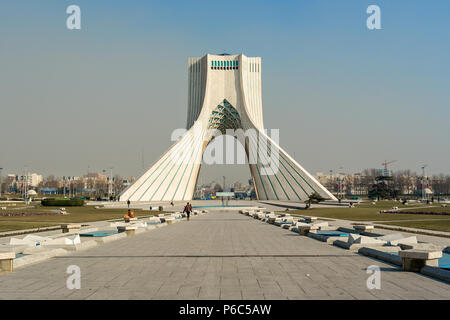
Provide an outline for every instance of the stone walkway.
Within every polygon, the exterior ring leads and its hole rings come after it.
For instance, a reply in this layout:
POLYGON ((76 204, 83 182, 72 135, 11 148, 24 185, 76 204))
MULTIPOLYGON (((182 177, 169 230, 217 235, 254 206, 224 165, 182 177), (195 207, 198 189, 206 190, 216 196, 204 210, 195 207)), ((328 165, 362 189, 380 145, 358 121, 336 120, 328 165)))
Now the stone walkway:
POLYGON ((13 273, 0 275, 0 299, 6 299, 450 299, 450 286, 421 274, 402 272, 394 266, 329 245, 230 211, 211 211, 209 214, 176 224, 98 246, 89 250, 76 252, 17 270, 13 273), (66 270, 69 265, 78 265, 81 269, 81 289, 70 290, 66 288, 66 270), (367 267, 375 264, 381 268, 381 290, 370 290, 366 289, 367 267))

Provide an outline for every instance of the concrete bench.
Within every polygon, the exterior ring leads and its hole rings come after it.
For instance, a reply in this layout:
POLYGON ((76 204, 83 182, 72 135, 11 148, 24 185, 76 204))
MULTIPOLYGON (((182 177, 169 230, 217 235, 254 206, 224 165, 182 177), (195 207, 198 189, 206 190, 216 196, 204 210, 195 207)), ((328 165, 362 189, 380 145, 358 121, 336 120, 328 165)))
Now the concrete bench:
POLYGON ((437 245, 430 243, 399 243, 400 248, 403 250, 415 249, 427 251, 440 251, 440 249, 437 245))
POLYGON ((69 224, 63 224, 62 226, 61 224, 62 233, 69 233, 71 231, 79 230, 81 229, 81 225, 69 224))
POLYGON ((298 222, 296 226, 299 231, 299 234, 302 235, 306 235, 309 233, 316 233, 319 228, 318 226, 310 225, 304 226, 306 225, 300 225, 298 222))
POLYGON ((365 232, 372 231, 374 230, 374 226, 372 225, 354 225, 353 227, 355 231, 360 232, 365 232))
POLYGON ((0 272, 12 272, 13 270, 13 261, 16 255, 16 253, 14 252, 0 252, 0 272))
POLYGON ((274 223, 276 219, 276 217, 270 217, 270 215, 267 219, 267 223, 271 224, 275 224, 274 223))
POLYGON ((117 229, 119 233, 125 232, 128 235, 126 236, 131 236, 136 234, 136 231, 137 227, 131 226, 118 226, 117 229))
POLYGON ((317 221, 317 217, 309 216, 305 217, 304 216, 305 221, 309 222, 310 223, 316 221, 317 221))
POLYGON ((420 272, 421 268, 425 266, 438 267, 438 259, 442 257, 442 251, 428 251, 412 249, 407 250, 403 250, 399 252, 399 256, 401 257, 402 261, 402 270, 405 271, 420 272))
POLYGON ((177 221, 173 218, 166 218, 166 222, 169 226, 170 225, 176 222, 177 221))

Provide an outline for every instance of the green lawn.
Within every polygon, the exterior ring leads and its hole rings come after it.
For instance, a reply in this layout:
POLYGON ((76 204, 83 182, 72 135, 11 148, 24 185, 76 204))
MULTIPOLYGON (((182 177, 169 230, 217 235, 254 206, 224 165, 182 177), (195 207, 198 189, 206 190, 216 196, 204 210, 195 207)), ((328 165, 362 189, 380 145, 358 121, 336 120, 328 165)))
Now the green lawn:
POLYGON ((450 231, 450 216, 440 215, 399 214, 378 213, 381 210, 386 210, 396 206, 400 209, 419 207, 427 207, 423 208, 410 209, 416 211, 449 212, 450 208, 447 207, 443 208, 438 205, 412 204, 405 206, 398 202, 390 201, 380 201, 373 205, 369 202, 362 203, 353 208, 341 207, 320 208, 312 206, 309 210, 296 210, 292 213, 304 216, 314 216, 327 218, 348 220, 357 221, 390 221, 385 223, 388 224, 416 228, 421 228, 421 225, 425 229, 444 231, 450 231), (426 221, 404 221, 406 220, 428 220, 426 221))
MULTIPOLYGON (((58 225, 65 223, 79 223, 105 220, 120 219, 127 213, 127 209, 96 209, 92 206, 84 206, 82 207, 66 207, 66 211, 70 214, 64 215, 29 216, 7 217, 0 217, 0 232, 25 229, 58 225)), ((59 209, 59 207, 39 207, 34 208, 30 207, 18 210, 8 209, 0 212, 2 213, 9 212, 49 212, 49 210, 59 209)), ((134 209, 135 215, 138 216, 147 216, 164 213, 159 211, 144 211, 134 209)))
POLYGON ((431 230, 440 231, 450 232, 450 220, 447 219, 442 221, 438 220, 416 221, 411 221, 405 222, 407 221, 401 222, 401 221, 382 223, 385 225, 390 225, 407 227, 431 230))
POLYGON ((415 212, 413 211, 428 212, 445 212, 450 213, 450 206, 444 207, 441 206, 437 204, 430 206, 425 205, 423 206, 428 208, 417 208, 404 210, 410 212, 408 211, 415 212))

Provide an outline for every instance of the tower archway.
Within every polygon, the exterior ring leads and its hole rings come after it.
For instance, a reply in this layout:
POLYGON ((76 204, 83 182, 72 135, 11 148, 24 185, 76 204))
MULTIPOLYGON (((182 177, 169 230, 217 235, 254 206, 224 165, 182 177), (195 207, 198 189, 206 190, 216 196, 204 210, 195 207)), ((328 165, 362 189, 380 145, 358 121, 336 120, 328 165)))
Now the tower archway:
POLYGON ((334 196, 280 147, 277 141, 268 136, 264 130, 261 93, 261 57, 252 58, 242 55, 207 55, 203 58, 189 58, 189 89, 187 127, 188 131, 174 143, 170 149, 127 189, 120 196, 120 200, 143 201, 159 201, 192 200, 204 152, 215 136, 210 133, 214 130, 222 134, 226 133, 227 129, 240 130, 246 133, 241 143, 244 147, 258 199, 271 200, 305 200, 313 193, 317 193, 326 199, 337 200, 334 196))

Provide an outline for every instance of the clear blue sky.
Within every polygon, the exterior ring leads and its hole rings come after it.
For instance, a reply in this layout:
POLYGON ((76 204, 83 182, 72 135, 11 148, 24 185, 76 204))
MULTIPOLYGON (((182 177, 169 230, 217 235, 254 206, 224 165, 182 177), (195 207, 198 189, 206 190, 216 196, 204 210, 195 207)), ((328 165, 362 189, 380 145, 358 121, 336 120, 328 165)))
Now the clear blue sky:
MULTIPOLYGON (((337 170, 355 172, 368 167, 380 167, 383 160, 399 160, 391 168, 419 170, 420 164, 427 163, 431 173, 450 173, 450 1, 362 1, 185 1, 41 1, 1 0, 0 6, 0 165, 8 172, 19 172, 25 164, 37 173, 62 175, 82 175, 90 167, 93 172, 113 165, 123 176, 141 174, 143 150, 146 167, 156 160, 170 145, 170 135, 173 129, 185 126, 187 107, 187 57, 212 53, 229 52, 262 57, 264 122, 267 128, 280 128, 280 144, 310 172, 337 170), (82 30, 72 32, 66 28, 66 7, 71 4, 80 5, 82 13, 82 30), (366 8, 371 3, 381 7, 382 30, 369 31, 366 27, 366 8)), ((215 167, 201 170, 205 180, 218 179, 224 173, 233 181, 249 175, 247 168, 215 167)))

